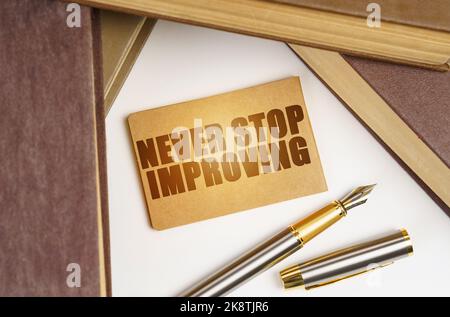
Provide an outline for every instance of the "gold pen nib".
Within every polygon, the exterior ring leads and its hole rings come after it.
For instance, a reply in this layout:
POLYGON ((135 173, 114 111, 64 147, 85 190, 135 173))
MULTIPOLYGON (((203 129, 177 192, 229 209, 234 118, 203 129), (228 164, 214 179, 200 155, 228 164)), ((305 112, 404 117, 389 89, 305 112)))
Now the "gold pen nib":
POLYGON ((347 211, 359 205, 364 204, 367 200, 366 196, 371 192, 376 185, 377 184, 370 184, 372 185, 361 186, 356 188, 339 201, 341 202, 341 203, 345 209, 347 211))

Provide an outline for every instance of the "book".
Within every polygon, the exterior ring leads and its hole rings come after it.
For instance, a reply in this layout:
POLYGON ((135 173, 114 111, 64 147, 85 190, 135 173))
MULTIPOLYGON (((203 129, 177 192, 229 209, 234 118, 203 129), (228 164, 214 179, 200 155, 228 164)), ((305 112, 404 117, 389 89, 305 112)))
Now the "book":
POLYGON ((105 138, 100 30, 100 24, 97 10, 57 1, 5 0, 0 3, 0 68, 2 72, 0 83, 2 98, 0 124, 0 189, 1 220, 0 225, 0 296, 105 296, 111 294, 109 254, 109 238, 105 138))
POLYGON ((106 115, 108 113, 142 48, 151 32, 157 19, 150 19, 145 17, 129 14, 104 10, 100 10, 101 26, 104 87, 104 103, 106 115))
POLYGON ((342 55, 338 53, 296 45, 289 45, 293 50, 348 108, 373 134, 450 217, 450 116, 450 72, 437 72, 423 69, 342 55))
POLYGON ((369 4, 374 3, 380 5, 381 20, 438 30, 446 31, 450 31, 450 0, 434 0, 430 6, 430 2, 419 0, 378 0, 376 1, 368 0, 274 0, 264 0, 269 1, 283 3, 311 8, 358 16, 363 17, 367 17, 369 13, 368 8, 369 4))
POLYGON ((152 227, 160 230, 300 197, 326 191, 327 187, 298 76, 218 95, 134 113, 128 117, 133 146, 152 227))
POLYGON ((321 10, 257 0, 175 0, 171 1, 159 0, 78 0, 77 2, 96 7, 188 23, 293 43, 332 50, 354 55, 363 56, 441 70, 449 70, 450 50, 450 33, 384 21, 382 27, 369 27, 366 18, 335 13, 321 10))

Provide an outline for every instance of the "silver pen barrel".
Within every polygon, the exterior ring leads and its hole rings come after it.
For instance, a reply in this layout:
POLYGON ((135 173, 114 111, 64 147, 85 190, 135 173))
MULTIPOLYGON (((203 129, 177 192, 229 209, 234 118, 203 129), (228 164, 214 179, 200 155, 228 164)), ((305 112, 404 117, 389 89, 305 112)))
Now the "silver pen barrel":
POLYGON ((270 239, 264 242, 242 256, 223 269, 207 278, 188 290, 181 294, 181 296, 190 297, 211 297, 224 296, 242 284, 281 261, 299 249, 306 243, 335 223, 347 215, 347 211, 366 202, 366 197, 372 190, 375 185, 359 186, 340 200, 336 200, 284 230, 270 239))
POLYGON ((213 297, 224 296, 242 284, 276 264, 302 247, 300 240, 293 234, 291 229, 287 228, 275 236, 254 248, 218 272, 210 276, 182 294, 180 296, 191 297, 213 297))

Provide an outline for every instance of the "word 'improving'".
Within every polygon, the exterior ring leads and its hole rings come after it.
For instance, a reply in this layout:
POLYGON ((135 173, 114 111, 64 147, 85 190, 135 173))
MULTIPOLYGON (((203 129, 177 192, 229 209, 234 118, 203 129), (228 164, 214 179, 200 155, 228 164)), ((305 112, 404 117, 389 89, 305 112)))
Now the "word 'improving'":
POLYGON ((225 127, 215 123, 204 125, 201 119, 194 119, 194 128, 178 127, 174 128, 171 133, 136 141, 136 146, 141 167, 146 173, 152 199, 156 199, 195 190, 201 186, 208 187, 217 186, 225 182, 236 182, 243 177, 260 177, 265 174, 277 172, 297 166, 298 167, 311 163, 307 142, 301 135, 299 124, 304 118, 303 108, 299 105, 291 105, 281 109, 277 108, 243 117, 238 117, 231 120, 230 125, 225 127))

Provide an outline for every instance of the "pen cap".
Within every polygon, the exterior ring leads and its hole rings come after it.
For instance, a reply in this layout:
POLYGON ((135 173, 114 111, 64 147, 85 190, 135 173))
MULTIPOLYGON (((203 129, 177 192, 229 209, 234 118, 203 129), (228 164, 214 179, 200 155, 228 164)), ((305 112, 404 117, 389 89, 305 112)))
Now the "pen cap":
POLYGON ((303 263, 289 267, 280 272, 281 279, 285 288, 290 288, 298 286, 304 286, 307 290, 332 283, 350 277, 390 264, 399 259, 412 255, 413 249, 409 234, 404 229, 380 238, 336 251, 319 257, 303 263))

